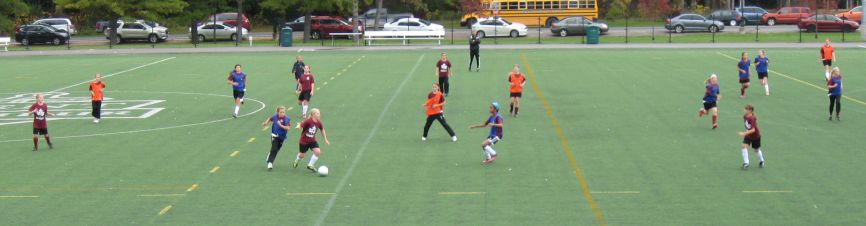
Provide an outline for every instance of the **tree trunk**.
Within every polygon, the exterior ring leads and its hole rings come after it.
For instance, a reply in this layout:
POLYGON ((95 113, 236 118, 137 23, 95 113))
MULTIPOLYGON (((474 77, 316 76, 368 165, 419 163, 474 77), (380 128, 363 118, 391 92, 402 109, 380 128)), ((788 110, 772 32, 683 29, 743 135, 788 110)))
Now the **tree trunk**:
POLYGON ((377 0, 377 8, 375 17, 374 24, 373 28, 374 30, 378 28, 379 21, 381 13, 380 13, 383 7, 382 8, 383 2, 383 0, 377 0))
MULTIPOLYGON (((866 29, 861 28, 860 30, 861 32, 861 40, 866 40, 866 29)), ((864 18, 861 18, 861 25, 865 23, 866 23, 866 17, 862 17, 864 18)), ((866 6, 866 0, 861 0, 861 6, 866 6)), ((861 7, 861 10, 862 8, 865 14, 866 12, 866 7, 861 7)))
MULTIPOLYGON (((238 0, 237 3, 238 3, 237 8, 236 29, 236 36, 235 45, 238 46, 242 38, 243 38, 242 33, 243 26, 242 15, 243 12, 242 9, 243 0, 238 0)), ((252 31, 247 31, 250 32, 252 31)))
MULTIPOLYGON (((353 0, 352 17, 352 26, 353 28, 352 33, 358 33, 359 30, 358 27, 359 22, 357 21, 359 20, 358 13, 358 1, 360 0, 353 0)), ((358 41, 359 36, 355 35, 352 36, 353 43, 357 44, 359 40, 358 41)))
POLYGON ((305 43, 309 41, 310 39, 311 20, 312 14, 311 16, 311 12, 306 12, 304 18, 304 25, 303 42, 305 43))

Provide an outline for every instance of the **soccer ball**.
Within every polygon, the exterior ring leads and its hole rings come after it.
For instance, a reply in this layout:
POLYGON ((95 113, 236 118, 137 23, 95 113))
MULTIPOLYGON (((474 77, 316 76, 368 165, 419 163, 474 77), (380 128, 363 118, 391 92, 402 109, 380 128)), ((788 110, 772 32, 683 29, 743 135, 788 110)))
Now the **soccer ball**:
POLYGON ((318 176, 324 177, 328 175, 329 171, 328 167, 323 165, 317 169, 318 176))

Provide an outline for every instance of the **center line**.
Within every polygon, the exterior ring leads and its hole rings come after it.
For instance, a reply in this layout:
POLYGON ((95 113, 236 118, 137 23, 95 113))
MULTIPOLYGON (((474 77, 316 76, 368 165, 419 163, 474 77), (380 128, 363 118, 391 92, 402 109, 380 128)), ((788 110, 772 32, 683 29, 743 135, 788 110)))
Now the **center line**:
POLYGON ((342 190, 347 182, 348 178, 351 176, 354 169, 358 164, 373 137, 376 135, 380 125, 384 119, 392 104, 399 95, 398 95, 406 85, 421 63, 425 55, 422 54, 414 66, 404 79, 384 107, 377 119, 372 129, 358 151, 357 155, 339 182, 334 193, 328 201, 314 225, 318 226, 323 224, 324 220, 328 215, 336 200, 339 194, 342 190))
MULTIPOLYGON (((170 57, 164 59, 146 64, 132 68, 123 71, 117 72, 111 74, 105 75, 102 78, 104 79, 117 75, 125 73, 156 64, 166 61, 171 60, 177 58, 175 57, 170 57)), ((84 84, 91 82, 91 80, 87 80, 87 81, 82 82, 71 85, 64 87, 51 91, 49 92, 57 92, 76 86, 84 84)))

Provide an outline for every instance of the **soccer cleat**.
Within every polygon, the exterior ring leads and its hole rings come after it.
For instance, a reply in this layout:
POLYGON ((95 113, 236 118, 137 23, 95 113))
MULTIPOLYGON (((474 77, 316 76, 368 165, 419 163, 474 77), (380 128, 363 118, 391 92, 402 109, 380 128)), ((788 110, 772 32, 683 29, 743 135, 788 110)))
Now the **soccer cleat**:
POLYGON ((426 141, 426 137, 421 137, 422 142, 423 141, 426 141))
POLYGON ((48 143, 49 149, 53 149, 53 144, 49 143, 49 145, 48 143))
POLYGON ((830 116, 828 116, 828 120, 831 121, 832 121, 832 115, 830 116))
POLYGON ((482 164, 487 165, 491 163, 492 162, 488 159, 486 159, 482 161, 482 164))
POLYGON ((457 137, 456 136, 452 136, 452 141, 455 142, 457 141, 457 137))
POLYGON ((306 167, 306 168, 314 173, 318 172, 317 171, 313 166, 309 165, 306 167))
POLYGON ((480 71, 480 67, 478 67, 477 69, 476 67, 476 72, 479 72, 480 71))
POLYGON ((273 168, 273 164, 269 162, 268 164, 267 162, 267 167, 268 171, 272 170, 273 168))
POLYGON ((768 92, 765 93, 766 96, 770 96, 770 93, 768 92))
POLYGON ((99 123, 99 119, 94 119, 93 122, 95 123, 99 123))
POLYGON ((840 121, 840 118, 837 114, 836 119, 838 121, 840 121))
POLYGON ((748 163, 743 163, 742 168, 744 170, 748 169, 749 165, 748 163))
POLYGON ((237 115, 236 114, 232 114, 232 117, 236 119, 237 117, 237 115))
POLYGON ((297 160, 296 159, 293 163, 293 168, 297 168, 298 166, 299 161, 297 160))
POLYGON ((31 150, 34 151, 38 151, 38 148, 35 147, 31 150))
POLYGON ((713 124, 712 126, 712 130, 713 128, 714 130, 718 128, 718 125, 717 124, 713 124))
POLYGON ((759 166, 759 168, 764 168, 764 161, 760 161, 759 166))
POLYGON ((496 155, 492 155, 490 161, 489 159, 488 164, 490 164, 494 162, 497 158, 497 157, 496 155))

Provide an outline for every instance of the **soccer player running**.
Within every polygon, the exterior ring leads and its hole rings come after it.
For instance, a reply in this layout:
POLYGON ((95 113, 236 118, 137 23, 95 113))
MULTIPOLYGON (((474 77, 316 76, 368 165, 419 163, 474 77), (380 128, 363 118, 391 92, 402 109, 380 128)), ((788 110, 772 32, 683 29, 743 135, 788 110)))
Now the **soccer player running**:
POLYGON ((228 79, 228 84, 232 86, 233 90, 233 96, 235 101, 235 105, 234 110, 232 115, 236 119, 240 108, 240 106, 243 102, 244 94, 246 89, 245 89, 247 78, 246 73, 242 72, 240 64, 236 64, 233 71, 229 74, 228 79))
POLYGON ((436 67, 436 73, 439 79, 439 87, 441 87, 445 97, 447 97, 449 93, 449 78, 452 76, 451 65, 450 61, 447 58, 447 54, 443 52, 441 55, 441 59, 437 62, 436 67))
POLYGON ((830 98, 829 113, 828 120, 832 120, 833 116, 833 110, 835 105, 835 112, 836 120, 840 122, 840 116, 842 93, 843 86, 842 83, 842 77, 839 67, 833 67, 831 74, 831 78, 828 82, 829 100, 830 98))
POLYGON ((296 56, 296 61, 293 66, 292 71, 293 74, 296 80, 296 90, 300 85, 300 77, 304 74, 305 70, 305 68, 304 70, 305 64, 301 55, 297 55, 299 56, 296 56))
POLYGON ((742 156, 744 162, 741 169, 747 169, 749 165, 748 147, 750 146, 754 149, 758 156, 760 161, 759 167, 764 168, 764 157, 761 148, 761 136, 760 131, 757 125, 757 121, 756 117, 754 113, 754 107, 751 105, 746 105, 744 108, 744 115, 743 117, 746 131, 739 132, 740 136, 744 137, 741 147, 742 156))
POLYGON ((288 131, 291 126, 291 122, 290 118, 286 114, 286 108, 283 106, 278 106, 275 114, 269 117, 262 123, 262 127, 272 122, 271 135, 271 148, 266 160, 267 164, 267 169, 272 171, 273 167, 273 163, 285 140, 287 136, 288 131))
POLYGON ((91 93, 92 105, 92 115, 94 118, 93 123, 99 123, 101 116, 101 108, 104 97, 103 89, 107 86, 103 83, 101 74, 97 73, 93 81, 91 81, 89 85, 89 89, 91 93))
POLYGON ((519 65, 514 65, 513 70, 509 75, 509 79, 508 79, 510 86, 510 109, 509 114, 513 116, 513 117, 517 117, 519 112, 519 108, 520 100, 522 96, 522 91, 524 84, 525 86, 526 78, 522 72, 521 74, 519 65))
POLYGON ((48 133, 47 120, 46 116, 54 116, 53 113, 48 112, 48 107, 44 100, 44 96, 41 94, 36 94, 36 102, 30 107, 28 111, 28 115, 34 115, 33 128, 33 145, 34 143, 33 151, 38 151, 38 135, 42 135, 45 139, 50 149, 53 149, 53 145, 51 141, 48 133))
POLYGON ((503 135, 503 119, 499 113, 500 106, 497 102, 493 102, 489 108, 490 115, 491 114, 485 122, 480 124, 471 126, 470 129, 485 127, 491 127, 488 137, 481 144, 482 151, 485 159, 481 162, 484 164, 489 164, 495 161, 497 157, 497 152, 492 148, 496 143, 502 139, 503 135))
POLYGON ((768 73, 769 69, 768 68, 770 61, 766 55, 765 50, 761 49, 763 50, 759 50, 759 55, 754 60, 756 71, 758 74, 758 78, 760 79, 765 91, 765 95, 769 96, 770 94, 768 82, 768 73))
POLYGON ((831 44, 830 38, 825 38, 825 45, 822 46, 819 53, 819 60, 823 65, 825 73, 825 81, 830 80, 831 74, 830 76, 830 71, 833 62, 837 60, 834 47, 831 44))
POLYGON ((741 55, 741 61, 737 64, 739 75, 739 82, 741 85, 740 94, 741 94, 740 98, 742 99, 745 98, 745 91, 749 86, 750 80, 749 76, 750 70, 750 63, 748 55, 745 51, 741 55))
POLYGON ((314 78, 310 71, 312 70, 308 64, 304 68, 304 74, 299 78, 299 82, 300 86, 296 89, 296 94, 298 94, 298 104, 302 106, 302 118, 307 118, 307 112, 309 103, 311 98, 314 94, 315 83, 314 78))
POLYGON ((468 67, 469 71, 471 72, 473 59, 475 61, 476 65, 476 72, 480 71, 480 55, 479 57, 481 39, 477 35, 477 31, 473 31, 469 38, 470 52, 470 61, 468 67))
POLYGON ((712 129, 716 129, 718 127, 717 120, 718 114, 717 103, 721 98, 719 86, 717 76, 713 73, 705 82, 706 86, 706 90, 703 99, 703 107, 699 111, 699 117, 709 114, 708 111, 712 110, 712 129))
POLYGON ((297 129, 301 129, 301 135, 299 143, 299 151, 293 164, 293 168, 297 168, 299 161, 305 157, 306 152, 313 149, 313 154, 306 168, 316 173, 315 163, 320 156, 321 152, 319 145, 316 140, 316 135, 318 131, 321 131, 322 135, 327 145, 331 145, 327 137, 326 132, 322 124, 320 112, 317 108, 310 109, 311 117, 307 118, 296 126, 297 129))
POLYGON ((427 109, 426 112, 427 118, 425 123, 422 137, 422 141, 426 141, 428 134, 430 128, 434 120, 438 120, 439 122, 445 129, 454 142, 458 141, 456 135, 450 126, 446 121, 444 117, 444 106, 446 102, 440 90, 438 85, 434 83, 433 86, 433 90, 428 95, 428 100, 421 106, 427 109))

